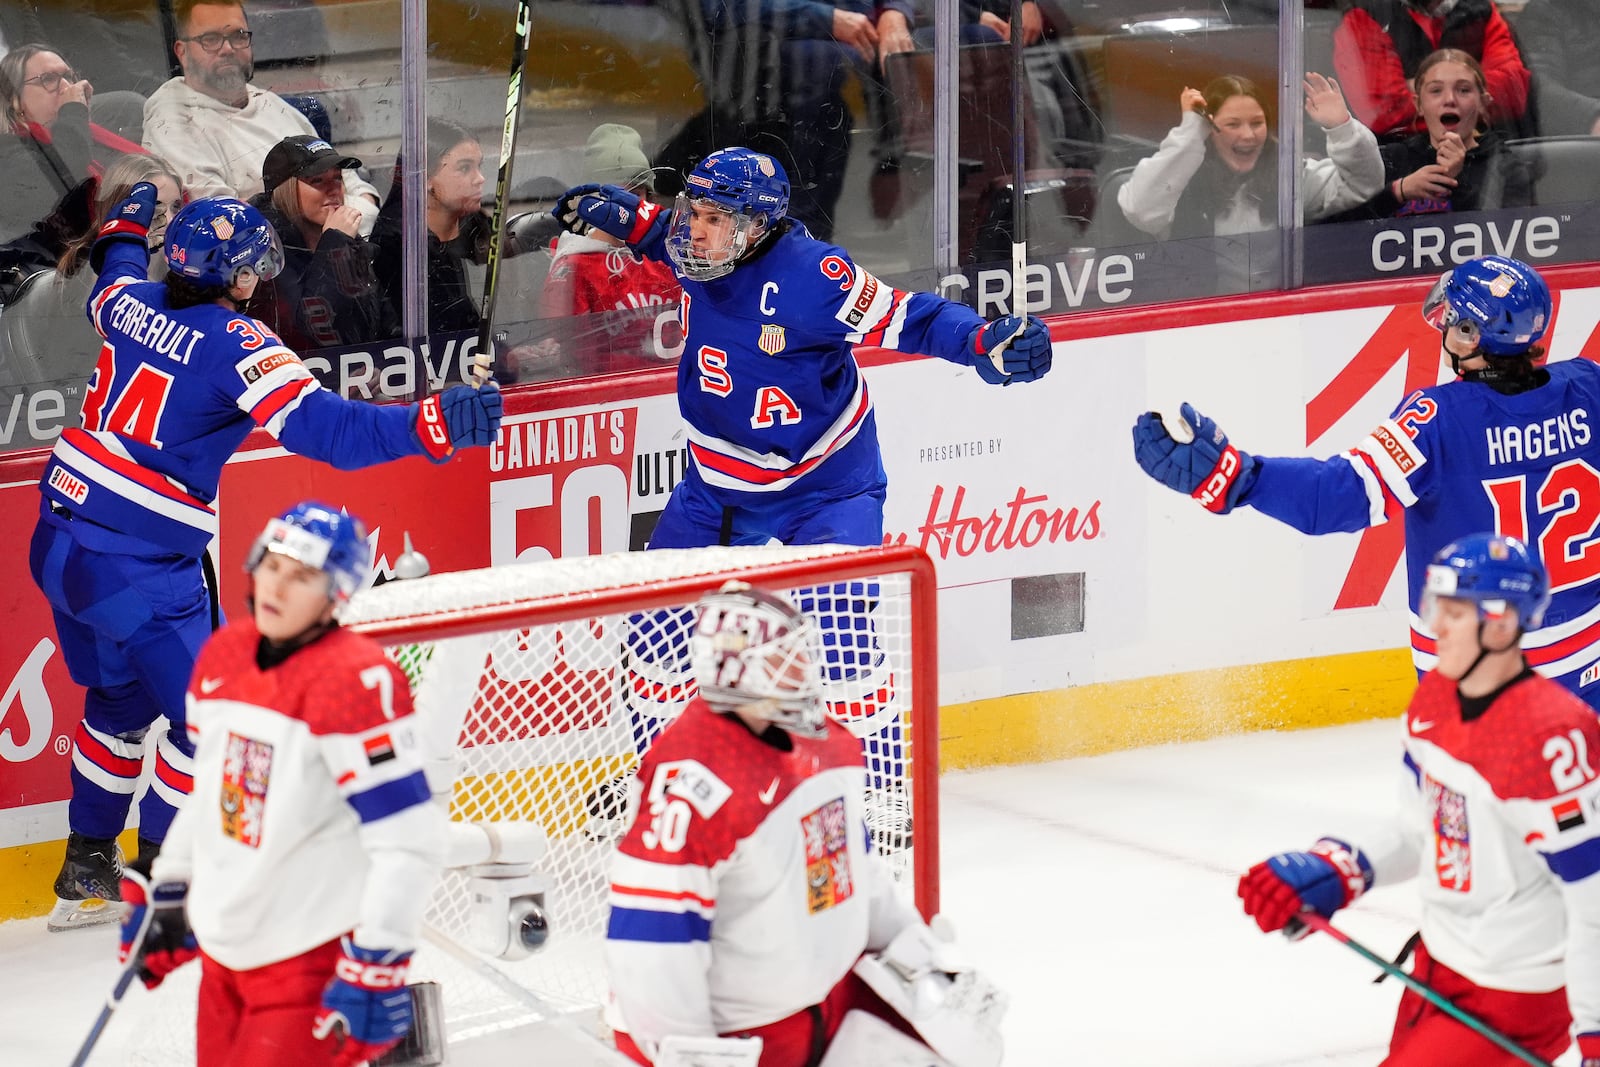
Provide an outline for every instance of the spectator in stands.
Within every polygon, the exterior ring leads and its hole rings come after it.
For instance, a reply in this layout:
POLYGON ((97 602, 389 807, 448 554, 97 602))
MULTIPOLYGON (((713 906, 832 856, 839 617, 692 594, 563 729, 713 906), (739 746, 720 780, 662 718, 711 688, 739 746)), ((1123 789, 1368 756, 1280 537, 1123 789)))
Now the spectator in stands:
MULTIPOLYGON (((482 148, 475 134, 448 120, 430 118, 427 123, 426 199, 425 212, 428 234, 427 277, 429 333, 478 330, 480 323, 477 298, 469 286, 466 261, 484 262, 491 223, 482 208, 484 182, 482 148)), ((371 237, 377 249, 375 265, 379 284, 397 319, 402 317, 403 300, 400 167, 397 160, 396 179, 383 206, 371 237)))
MULTIPOLYGON (((162 4, 139 0, 21 0, 0 3, 0 49, 31 41, 54 41, 65 47, 64 55, 79 70, 93 72, 98 97, 104 98, 113 94, 141 100, 169 77, 160 15, 162 4)), ((139 136, 100 118, 102 124, 137 142, 139 136)))
MULTIPOLYGON (((165 82, 145 103, 143 145, 177 165, 190 199, 220 194, 247 200, 263 191, 262 164, 269 150, 285 137, 317 133, 308 118, 278 95, 249 85, 254 73, 252 35, 243 5, 235 0, 176 0, 173 12, 179 35, 173 49, 184 75, 165 82)), ((353 171, 342 171, 347 202, 363 213, 362 233, 370 232, 378 210, 377 190, 353 171)))
POLYGON ((1517 125, 1523 120, 1529 104, 1530 75, 1511 30, 1492 0, 1348 0, 1349 8, 1334 34, 1334 73, 1348 90, 1350 111, 1384 141, 1404 139, 1425 129, 1411 90, 1422 60, 1439 49, 1452 48, 1466 52, 1482 66, 1499 121, 1517 125))
MULTIPOLYGON (((1142 231, 1164 239, 1231 235, 1269 229, 1277 223, 1277 145, 1269 130, 1264 95, 1251 81, 1238 75, 1222 75, 1200 91, 1185 87, 1179 100, 1183 119, 1169 133, 1155 154, 1141 161, 1118 194, 1118 203, 1129 221, 1142 231)), ((1336 82, 1309 71, 1304 80, 1306 114, 1322 127, 1327 137, 1328 158, 1303 160, 1303 190, 1306 219, 1314 222, 1367 201, 1381 189, 1382 163, 1373 133, 1351 116, 1336 82)))
POLYGON ((1503 136, 1491 127, 1486 72, 1472 56, 1458 49, 1442 49, 1423 59, 1414 81, 1415 105, 1425 122, 1425 132, 1382 147, 1386 188, 1367 208, 1369 214, 1380 217, 1525 206, 1532 203, 1532 177, 1527 165, 1505 148, 1503 136))
POLYGON ((13 240, 43 220, 63 197, 83 180, 122 154, 142 152, 141 148, 90 120, 89 104, 94 90, 89 80, 78 75, 52 47, 35 43, 11 48, 0 60, 0 97, 4 97, 8 133, 0 134, 0 175, 4 175, 4 208, 0 212, 0 241, 13 240))
POLYGON ((94 184, 93 209, 87 223, 61 248, 56 268, 64 278, 75 277, 89 263, 89 251, 100 228, 112 207, 126 199, 135 185, 147 181, 157 188, 158 201, 147 236, 147 245, 151 254, 151 280, 159 280, 165 273, 163 241, 168 222, 184 206, 179 177, 169 165, 154 155, 143 153, 124 156, 106 168, 102 177, 94 184))
POLYGON ((685 174, 714 148, 738 143, 774 156, 794 179, 789 215, 803 222, 815 237, 831 240, 835 208, 842 191, 855 118, 845 100, 844 88, 851 75, 868 76, 878 58, 878 34, 868 0, 832 0, 798 3, 788 0, 690 0, 683 5, 693 62, 708 95, 707 109, 692 117, 658 154, 659 165, 685 174))
POLYGON ((373 247, 359 234, 360 212, 347 202, 343 172, 360 167, 358 158, 343 155, 317 136, 297 135, 283 139, 266 155, 262 178, 264 192, 251 201, 276 231, 285 257, 284 267, 276 277, 258 286, 246 310, 272 327, 296 352, 394 337, 400 329, 379 288, 373 266, 373 247))
POLYGON ((1600 62, 1600 0, 1528 0, 1512 23, 1520 48, 1533 77, 1533 102, 1537 110, 1537 133, 1542 135, 1581 134, 1600 136, 1600 62))
MULTIPOLYGON (((540 317, 593 316, 563 331, 563 349, 576 373, 608 369, 618 356, 636 365, 640 359, 656 361, 656 319, 661 310, 679 303, 681 289, 667 265, 636 255, 625 243, 598 230, 582 235, 562 230, 554 245, 554 260, 540 298, 540 317)), ((595 127, 586 144, 582 182, 615 185, 647 200, 655 193, 655 176, 636 130, 628 126, 608 123, 595 127)), ((670 350, 673 355, 682 347, 675 328, 670 350)), ((522 372, 521 381, 533 376, 522 372)))

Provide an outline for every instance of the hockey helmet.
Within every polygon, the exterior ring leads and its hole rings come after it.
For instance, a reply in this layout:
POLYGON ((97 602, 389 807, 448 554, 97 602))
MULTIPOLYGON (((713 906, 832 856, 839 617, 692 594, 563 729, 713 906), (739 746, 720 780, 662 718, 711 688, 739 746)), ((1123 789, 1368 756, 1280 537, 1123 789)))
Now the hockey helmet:
POLYGON ((330 506, 314 502, 303 502, 292 507, 281 516, 271 519, 253 545, 245 565, 245 571, 252 575, 267 552, 280 554, 325 573, 328 579, 328 598, 341 606, 365 584, 368 578, 370 553, 366 529, 361 520, 330 506))
POLYGON ((1520 357, 1546 334, 1551 318, 1552 300, 1547 284, 1533 267, 1509 257, 1491 255, 1473 259, 1442 274, 1423 302, 1423 318, 1442 332, 1454 329, 1462 330, 1484 355, 1492 357, 1520 357))
POLYGON ((1475 601, 1481 618, 1497 617, 1510 608, 1515 608, 1523 631, 1531 631, 1540 627, 1550 599, 1549 581, 1543 565, 1519 539, 1503 535, 1480 533, 1461 538, 1439 551, 1426 570, 1421 611, 1423 620, 1431 618, 1435 598, 1457 598, 1475 601))
POLYGON ((786 216, 791 188, 783 167, 773 157, 740 146, 710 153, 686 178, 686 190, 679 194, 669 224, 666 248, 670 259, 686 277, 696 281, 712 280, 730 273, 741 257, 786 216), (696 247, 691 230, 695 205, 712 208, 728 217, 727 234, 713 234, 710 240, 696 247))
POLYGON ((241 271, 249 270, 263 280, 270 280, 283 269, 284 257, 279 240, 273 228, 256 208, 231 197, 215 196, 195 200, 181 209, 168 226, 165 239, 165 252, 169 270, 197 285, 223 288, 232 287, 241 271))
POLYGON ((822 736, 826 724, 817 641, 810 619, 779 595, 733 580, 699 600, 695 625, 689 641, 690 657, 702 697, 714 710, 751 712, 791 732, 805 736, 822 736))

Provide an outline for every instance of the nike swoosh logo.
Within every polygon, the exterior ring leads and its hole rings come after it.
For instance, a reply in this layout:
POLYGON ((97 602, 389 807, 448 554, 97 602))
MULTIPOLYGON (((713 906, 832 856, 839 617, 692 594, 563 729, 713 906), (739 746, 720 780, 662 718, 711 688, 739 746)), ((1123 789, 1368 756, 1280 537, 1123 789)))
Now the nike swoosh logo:
POLYGON ((776 776, 765 790, 758 792, 758 797, 764 805, 770 805, 775 795, 781 780, 776 776))
POLYGON ((224 678, 203 678, 200 683, 200 692, 204 695, 208 695, 213 692, 223 684, 224 678))
POLYGON ((1417 734, 1425 732, 1434 726, 1434 720, 1425 720, 1421 721, 1412 721, 1411 728, 1412 733, 1417 734))

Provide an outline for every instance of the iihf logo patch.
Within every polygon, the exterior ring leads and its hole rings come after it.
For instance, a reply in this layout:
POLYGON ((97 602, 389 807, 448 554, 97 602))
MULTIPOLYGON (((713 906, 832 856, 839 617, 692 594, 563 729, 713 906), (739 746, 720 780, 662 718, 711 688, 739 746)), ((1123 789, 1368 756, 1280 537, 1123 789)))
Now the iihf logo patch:
POLYGON ((776 355, 786 347, 785 327, 775 324, 763 324, 757 344, 760 349, 770 355, 776 355))

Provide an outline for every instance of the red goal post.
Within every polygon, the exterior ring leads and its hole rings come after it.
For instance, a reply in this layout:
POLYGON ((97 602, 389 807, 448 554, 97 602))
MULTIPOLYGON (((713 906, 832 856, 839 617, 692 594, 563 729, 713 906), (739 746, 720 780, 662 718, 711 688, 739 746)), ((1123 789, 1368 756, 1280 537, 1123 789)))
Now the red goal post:
MULTIPOLYGON (((353 599, 345 623, 383 643, 411 679, 421 732, 455 761, 447 774, 452 818, 472 820, 520 819, 540 822, 551 844, 542 874, 552 934, 548 947, 525 961, 490 964, 544 1005, 581 1012, 605 997, 601 959, 606 911, 605 871, 613 843, 594 831, 597 796, 636 767, 638 752, 693 692, 680 645, 695 600, 732 578, 783 593, 820 623, 825 652, 824 688, 830 707, 862 741, 869 768, 868 812, 910 799, 911 848, 879 847, 926 917, 939 910, 936 581, 932 563, 919 548, 804 546, 673 550, 559 559, 387 583, 353 599)), ((468 892, 464 877, 448 871, 429 908, 428 924, 453 942, 466 943, 468 892)), ((496 1013, 483 1014, 484 995, 452 970, 444 982, 452 1038, 479 1031, 463 1015, 483 1016, 483 1028, 494 1029, 496 1013)))

